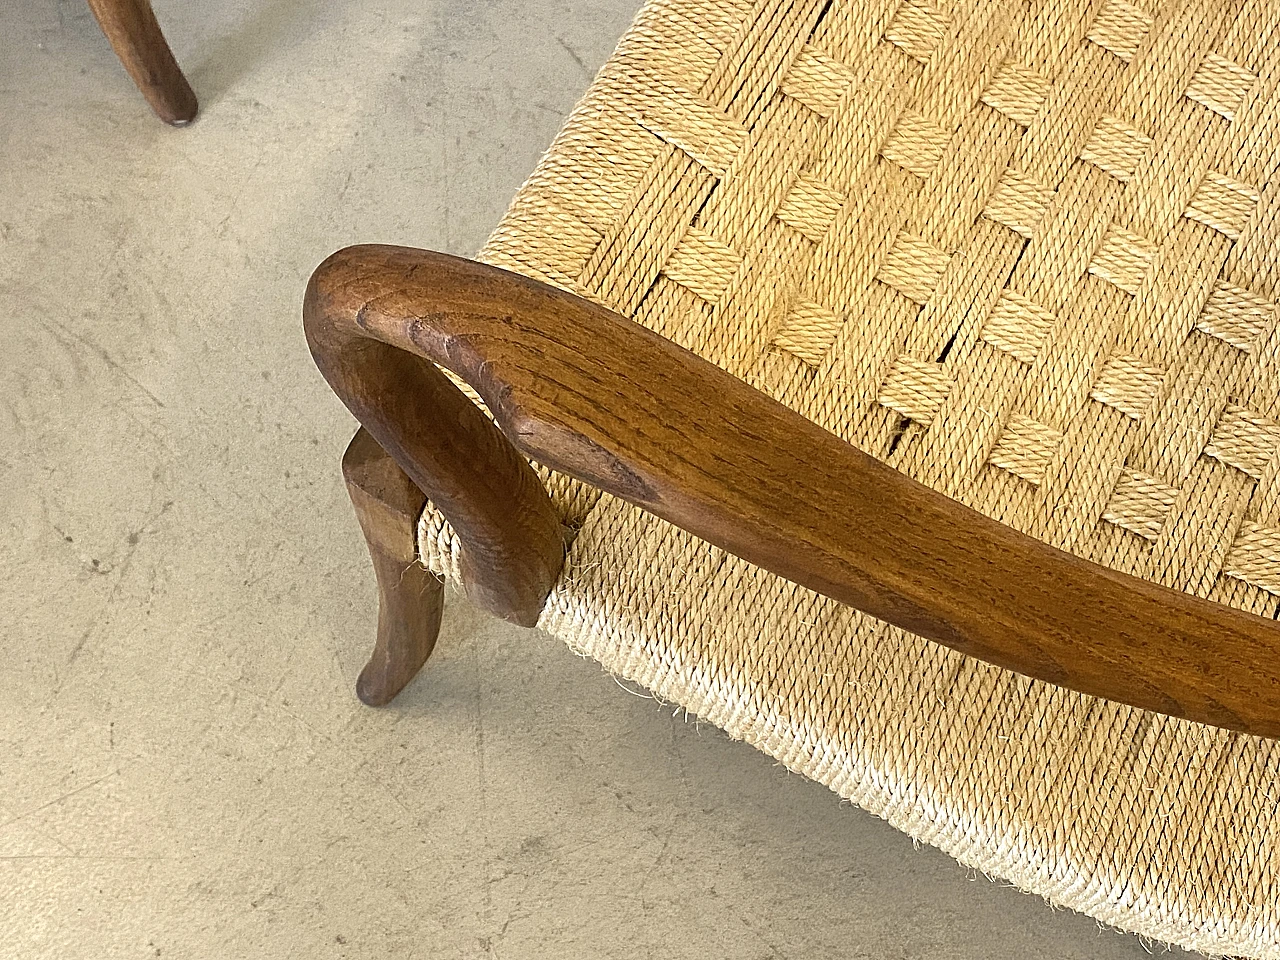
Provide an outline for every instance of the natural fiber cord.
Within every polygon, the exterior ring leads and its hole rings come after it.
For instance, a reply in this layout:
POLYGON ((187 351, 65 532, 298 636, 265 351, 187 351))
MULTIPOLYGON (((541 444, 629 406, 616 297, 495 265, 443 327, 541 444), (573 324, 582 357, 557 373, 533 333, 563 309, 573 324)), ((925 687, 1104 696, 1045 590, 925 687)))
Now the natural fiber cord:
MULTIPOLYGON (((690 348, 906 474, 1021 531, 1108 566, 1268 617, 1280 607, 1280 175, 1280 6, 1270 1, 1160 3, 1155 0, 956 0, 656 0, 645 8, 489 241, 483 259, 593 298, 690 348)), ((541 625, 573 646, 966 863, 1118 927, 1210 953, 1280 958, 1280 745, 1075 694, 963 657, 791 585, 629 506, 548 474, 556 504, 579 533, 541 625)), ((434 570, 455 576, 456 538, 431 511, 422 520, 422 558, 434 570)))

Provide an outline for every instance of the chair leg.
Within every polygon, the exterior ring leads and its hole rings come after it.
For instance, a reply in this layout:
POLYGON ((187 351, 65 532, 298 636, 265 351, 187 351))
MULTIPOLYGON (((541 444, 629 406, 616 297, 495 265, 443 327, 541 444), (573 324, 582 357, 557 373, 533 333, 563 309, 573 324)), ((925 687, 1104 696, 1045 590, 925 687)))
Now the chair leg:
POLYGON ((378 632, 374 649, 357 682, 357 697, 366 704, 377 707, 389 703, 415 676, 434 648, 440 626, 445 583, 422 566, 417 555, 417 523, 427 499, 370 434, 362 428, 354 436, 343 457, 344 478, 373 561, 379 592, 378 632))
POLYGON ((88 0, 90 8, 126 70, 157 115, 167 123, 177 126, 185 125, 195 117, 198 107, 196 97, 176 61, 154 16, 149 0, 88 0))

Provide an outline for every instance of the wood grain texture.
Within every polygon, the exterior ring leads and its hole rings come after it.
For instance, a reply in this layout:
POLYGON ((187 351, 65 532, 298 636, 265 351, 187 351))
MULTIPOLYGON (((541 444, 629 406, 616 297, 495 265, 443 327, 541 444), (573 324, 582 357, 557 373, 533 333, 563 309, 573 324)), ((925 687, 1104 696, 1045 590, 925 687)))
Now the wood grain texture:
POLYGON ((360 700, 371 706, 386 705, 410 682, 430 656, 438 636, 444 601, 444 582, 420 564, 417 549, 417 523, 426 505, 426 497, 365 429, 359 429, 348 446, 342 461, 344 479, 367 543, 375 571, 379 597, 379 614, 375 647, 355 686, 360 700))
MULTIPOLYGON (((1083 561, 984 517, 900 474, 728 374, 637 324, 575 296, 512 273, 434 252, 365 245, 338 252, 317 270, 308 292, 309 311, 322 307, 326 324, 400 357, 427 357, 461 375, 484 399, 505 436, 526 456, 620 496, 753 563, 912 632, 1016 672, 1136 706, 1251 733, 1280 736, 1280 625, 1083 561)), ((431 430, 431 400, 414 394, 377 413, 409 431, 431 430)), ((409 379, 392 376, 385 389, 418 390, 409 379)))
POLYGON ((195 95, 176 61, 158 24, 148 0, 88 0, 90 8, 125 69, 156 114, 167 123, 177 126, 187 125, 196 116, 198 105, 195 95))
POLYGON ((417 487, 448 518, 461 539, 459 563, 467 596, 481 608, 520 625, 534 626, 563 564, 564 543, 557 515, 537 475, 492 422, 433 363, 367 335, 349 309, 348 289, 341 273, 323 266, 309 284, 304 309, 304 323, 313 358, 334 390, 382 448, 390 454, 417 487))

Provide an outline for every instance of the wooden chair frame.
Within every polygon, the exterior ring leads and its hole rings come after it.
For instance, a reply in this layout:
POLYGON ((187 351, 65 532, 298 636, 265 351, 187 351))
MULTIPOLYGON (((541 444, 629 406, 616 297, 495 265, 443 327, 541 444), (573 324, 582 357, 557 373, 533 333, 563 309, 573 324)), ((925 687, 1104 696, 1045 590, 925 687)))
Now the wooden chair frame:
POLYGON ((184 126, 193 120, 198 110, 197 99, 175 59, 152 10, 149 0, 88 0, 90 8, 125 69, 156 114, 167 123, 176 126, 184 126))
POLYGON ((346 479, 373 558, 381 599, 377 645, 357 687, 365 703, 387 703, 429 657, 439 625, 443 583, 416 563, 416 524, 427 498, 449 520, 460 539, 463 588, 480 607, 519 624, 534 624, 562 566, 563 542, 555 510, 526 457, 594 485, 781 576, 934 641, 1020 673, 1141 708, 1266 736, 1280 736, 1280 624, 1110 570, 1027 537, 917 483, 681 347, 589 301, 510 272, 442 254, 399 247, 359 246, 337 252, 318 268, 308 286, 303 318, 311 352, 327 381, 363 425, 343 461, 346 479), (437 367, 455 372, 482 396, 494 419, 490 421, 437 367))

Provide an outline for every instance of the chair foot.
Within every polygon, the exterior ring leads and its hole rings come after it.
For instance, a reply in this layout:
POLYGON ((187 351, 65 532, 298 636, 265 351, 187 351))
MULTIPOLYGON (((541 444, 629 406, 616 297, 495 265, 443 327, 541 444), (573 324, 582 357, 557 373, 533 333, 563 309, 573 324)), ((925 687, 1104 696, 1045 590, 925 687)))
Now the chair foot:
POLYGON ((167 123, 177 126, 186 125, 196 116, 198 105, 196 98, 174 57, 156 20, 148 0, 88 0, 91 10, 126 70, 157 115, 167 123))
POLYGON ((427 498, 363 427, 354 436, 343 457, 343 475, 373 561, 379 594, 378 633, 374 649, 356 684, 358 699, 370 706, 386 705, 409 683, 429 657, 437 639, 443 607, 444 581, 421 566, 417 553, 417 524, 427 498))

